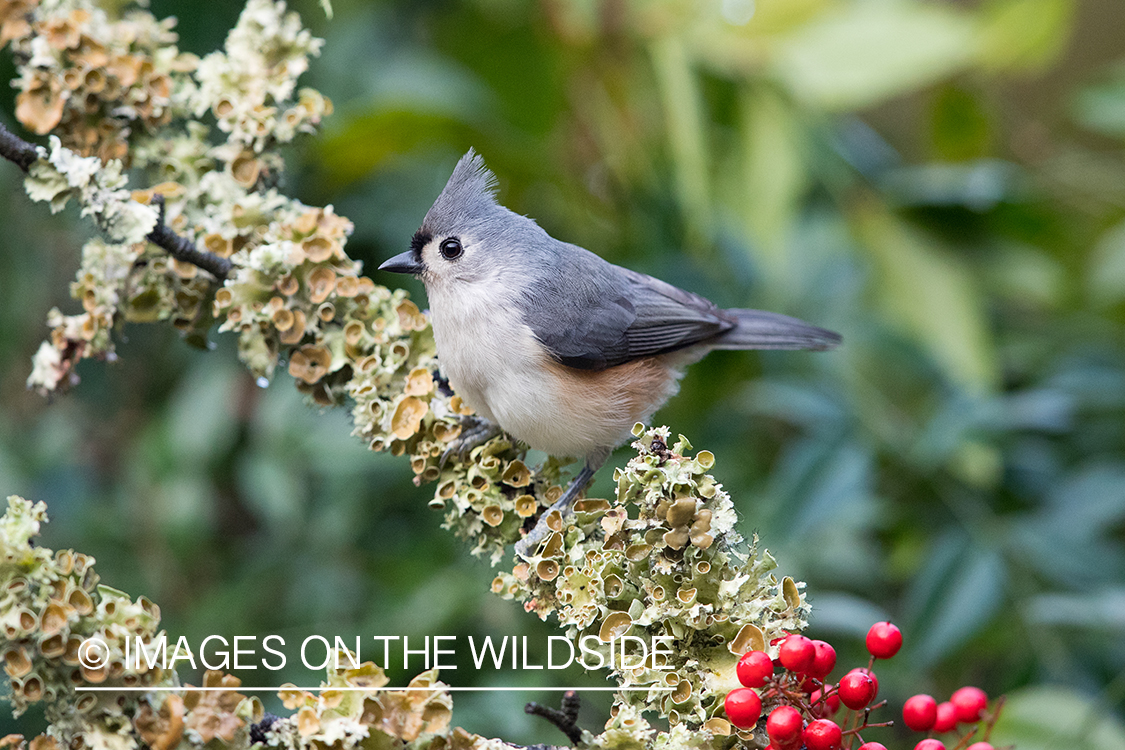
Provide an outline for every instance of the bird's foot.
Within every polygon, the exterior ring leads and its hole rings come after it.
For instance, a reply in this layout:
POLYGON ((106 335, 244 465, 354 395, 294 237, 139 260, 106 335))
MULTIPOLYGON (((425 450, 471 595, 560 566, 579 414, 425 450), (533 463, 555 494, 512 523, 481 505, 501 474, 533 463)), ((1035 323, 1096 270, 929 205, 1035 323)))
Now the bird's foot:
POLYGON ((521 539, 516 543, 515 548, 517 555, 527 561, 536 554, 541 543, 549 537, 552 531, 548 523, 548 518, 554 511, 558 511, 564 521, 574 514, 573 506, 578 497, 589 483, 595 472, 586 465, 571 482, 561 497, 544 512, 540 516, 535 526, 521 539))
POLYGON ((439 468, 444 468, 450 457, 457 456, 460 461, 467 461, 472 450, 502 433, 501 429, 497 424, 477 416, 460 417, 461 433, 451 441, 449 447, 442 453, 439 463, 439 468))

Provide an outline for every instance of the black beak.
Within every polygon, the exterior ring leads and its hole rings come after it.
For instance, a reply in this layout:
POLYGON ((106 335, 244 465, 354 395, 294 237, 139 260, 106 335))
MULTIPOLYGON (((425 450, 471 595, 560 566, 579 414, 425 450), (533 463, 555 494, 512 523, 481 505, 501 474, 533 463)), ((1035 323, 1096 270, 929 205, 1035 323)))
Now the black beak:
POLYGON ((379 266, 379 270, 415 275, 420 275, 424 270, 424 266, 418 259, 416 254, 413 250, 409 250, 393 257, 385 261, 379 266))

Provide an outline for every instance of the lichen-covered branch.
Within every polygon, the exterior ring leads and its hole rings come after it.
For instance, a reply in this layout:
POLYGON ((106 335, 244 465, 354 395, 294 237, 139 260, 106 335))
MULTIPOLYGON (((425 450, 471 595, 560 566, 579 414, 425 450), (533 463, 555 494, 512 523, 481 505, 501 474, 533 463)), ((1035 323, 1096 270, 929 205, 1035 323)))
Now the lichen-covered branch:
MULTIPOLYGON (((262 726, 263 710, 259 699, 238 693, 239 679, 213 671, 205 674, 201 687, 226 690, 194 691, 190 685, 179 688, 175 672, 149 665, 138 653, 161 637, 159 607, 142 597, 133 601, 122 592, 99 583, 92 558, 69 550, 53 551, 32 543, 46 519, 46 506, 12 496, 0 521, 0 655, 11 686, 11 699, 17 716, 34 703, 44 703, 51 732, 31 741, 31 750, 138 750, 145 745, 153 750, 249 747, 255 726, 265 747, 278 750, 321 750, 326 747, 397 747, 408 750, 503 750, 509 746, 450 727, 451 700, 432 670, 413 678, 407 691, 386 691, 387 680, 380 668, 370 662, 348 669, 330 669, 317 694, 291 688, 279 695, 292 714, 262 726), (162 691, 76 692, 75 687, 159 687, 162 691), (98 643, 97 655, 82 654, 83 643, 98 643), (96 658, 105 666, 85 667, 96 658), (127 657, 126 640, 130 643, 133 659, 127 657)), ((15 735, 0 740, 0 748, 24 749, 23 738, 15 735)))
POLYGON ((153 203, 157 206, 158 214, 157 223, 151 232, 147 235, 147 239, 163 249, 176 260, 190 264, 210 273, 218 280, 224 280, 232 268, 232 262, 228 259, 199 249, 189 240, 177 234, 169 228, 165 222, 165 198, 161 193, 153 196, 153 203))
POLYGON ((280 2, 251 0, 223 50, 200 59, 175 47, 174 19, 159 20, 140 8, 113 19, 90 0, 3 0, 0 4, 0 44, 10 44, 18 62, 16 117, 32 132, 51 135, 50 143, 27 168, 26 190, 33 200, 48 201, 55 212, 73 200, 100 231, 83 249, 83 262, 72 291, 85 312, 68 315, 54 309, 47 317, 53 333, 37 354, 29 385, 46 394, 62 390, 78 382, 75 368, 80 359, 114 357, 113 330, 122 323, 170 320, 178 329, 201 338, 213 325, 211 284, 198 273, 201 267, 220 280, 228 275, 251 230, 284 209, 297 216, 309 209, 263 188, 283 166, 276 149, 300 133, 311 132, 332 106, 317 91, 296 89, 296 80, 321 45, 280 2), (124 169, 136 168, 150 175, 154 187, 141 191, 127 190, 124 169), (167 207, 167 221, 159 221, 152 200, 162 195, 167 207), (227 135, 224 143, 212 145, 212 128, 227 135), (201 123, 209 115, 214 125, 201 123))
MULTIPOLYGON (((175 259, 195 266, 210 273, 220 280, 224 279, 231 269, 231 262, 227 259, 199 249, 189 240, 170 229, 165 223, 163 194, 156 194, 153 199, 158 215, 152 230, 146 235, 146 239, 164 250, 175 259)), ((32 165, 46 156, 34 145, 16 136, 0 123, 0 155, 19 166, 24 172, 29 172, 32 165)), ((49 197, 44 194, 43 199, 55 201, 60 199, 61 193, 54 193, 49 197)), ((133 201, 133 196, 122 193, 118 198, 122 201, 133 201)), ((64 204, 69 195, 62 198, 64 204)))
POLYGON ((30 165, 40 158, 40 153, 36 146, 18 137, 0 123, 0 156, 12 162, 25 172, 29 170, 30 165))

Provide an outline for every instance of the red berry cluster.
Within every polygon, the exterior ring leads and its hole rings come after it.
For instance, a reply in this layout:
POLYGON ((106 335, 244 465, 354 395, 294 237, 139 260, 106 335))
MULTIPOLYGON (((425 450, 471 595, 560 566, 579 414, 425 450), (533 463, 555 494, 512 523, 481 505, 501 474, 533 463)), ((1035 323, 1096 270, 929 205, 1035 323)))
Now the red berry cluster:
MULTIPOLYGON (((871 723, 871 712, 886 702, 873 703, 879 688, 873 666, 876 659, 891 659, 901 648, 903 639, 900 629, 887 621, 872 625, 865 640, 871 658, 866 668, 852 669, 835 684, 825 681, 836 664, 836 653, 831 644, 796 634, 772 642, 779 647, 776 660, 763 651, 752 651, 743 655, 737 665, 737 676, 744 687, 732 690, 725 699, 726 718, 736 727, 746 730, 757 727, 766 708, 765 731, 769 739, 768 750, 850 750, 856 742, 859 750, 888 750, 879 742, 864 742, 862 733, 874 727, 888 726, 893 722, 871 723), (848 711, 840 721, 832 720, 842 704, 848 711)), ((917 695, 908 700, 903 710, 904 724, 916 731, 944 733, 953 731, 960 724, 987 724, 986 740, 1000 707, 986 718, 987 696, 979 688, 965 687, 955 692, 948 702, 939 704, 928 695, 917 695)), ((994 750, 987 741, 969 744, 977 729, 972 727, 956 744, 952 750, 994 750)), ((946 744, 931 737, 918 742, 914 750, 946 750, 946 744)))
MULTIPOLYGON (((988 698, 984 691, 976 687, 966 686, 955 691, 949 701, 938 703, 931 695, 922 694, 914 695, 906 701, 903 707, 903 721, 913 731, 947 734, 955 731, 959 725, 970 725, 970 731, 958 738, 955 747, 970 750, 993 750, 993 746, 985 740, 968 744, 982 722, 989 728, 994 724, 1000 705, 991 716, 986 717, 988 698)), ((916 750, 946 750, 946 745, 937 739, 927 738, 916 745, 916 750)))

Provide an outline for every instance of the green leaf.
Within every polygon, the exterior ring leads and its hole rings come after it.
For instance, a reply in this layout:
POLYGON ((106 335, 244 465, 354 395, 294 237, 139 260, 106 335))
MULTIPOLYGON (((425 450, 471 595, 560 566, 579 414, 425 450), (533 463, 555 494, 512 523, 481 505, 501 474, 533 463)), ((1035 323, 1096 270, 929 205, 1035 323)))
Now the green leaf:
POLYGON ((979 97, 976 93, 956 86, 945 86, 935 95, 931 118, 932 137, 936 153, 940 158, 959 161, 984 157, 988 154, 991 140, 991 123, 979 97))
POLYGON ((750 246, 758 254, 764 268, 775 276, 784 271, 786 259, 793 257, 787 241, 809 181, 806 167, 801 123, 787 101, 771 88, 760 86, 747 89, 740 98, 742 155, 737 191, 731 191, 735 198, 734 209, 754 241, 750 246))
POLYGON ((860 234, 879 274, 878 291, 892 318, 928 347, 950 377, 972 391, 993 391, 999 382, 999 365, 993 343, 986 324, 982 299, 966 263, 937 245, 936 241, 876 206, 869 204, 859 210, 860 234))
POLYGON ((1072 109, 1076 120, 1087 128, 1112 137, 1125 137, 1125 66, 1117 66, 1109 79, 1089 86, 1081 90, 1075 95, 1072 109))
POLYGON ((1035 686, 1011 693, 1008 697, 990 740, 995 747, 1014 745, 1020 750, 1056 750, 1061 747, 1070 750, 1125 750, 1125 727, 1120 720, 1096 700, 1069 687, 1057 686, 1035 686))
MULTIPOLYGON (((743 27, 747 32, 755 35, 781 33, 808 22, 811 18, 833 4, 835 0, 753 0, 749 5, 754 11, 743 27)), ((728 0, 722 4, 722 16, 725 23, 739 26, 728 11, 733 3, 728 0)))
POLYGON ((863 108, 945 78, 968 67, 972 61, 976 28, 970 16, 943 6, 911 3, 866 3, 852 3, 823 15, 780 42, 771 65, 773 75, 802 99, 815 106, 836 110, 849 110, 863 108))
POLYGON ((670 150, 676 174, 677 189, 689 231, 697 242, 706 236, 710 221, 709 157, 706 137, 704 108, 698 79, 682 39, 678 37, 667 37, 656 42, 650 47, 665 118, 670 150))
POLYGON ((1053 62, 1065 48, 1070 35, 1074 13, 1073 0, 996 0, 987 9, 979 46, 980 61, 984 66, 995 69, 1043 70, 1053 62))
POLYGON ((959 647, 988 624, 1003 602, 1007 576, 1004 561, 996 550, 979 547, 970 537, 948 534, 937 541, 933 552, 915 582, 909 596, 914 612, 914 620, 909 630, 913 635, 909 642, 909 662, 919 669, 927 668, 959 647))
POLYGON ((1125 586, 1111 586, 1085 587, 1090 590, 1072 593, 1055 592, 1041 594, 1028 600, 1026 610, 1029 621, 1072 630, 1082 628, 1119 632, 1125 629, 1125 586))
POLYGON ((181 381, 169 404, 166 427, 168 440, 174 447, 174 460, 178 466, 196 470, 225 456, 236 439, 238 426, 230 417, 231 399, 223 394, 237 393, 245 373, 232 363, 208 360, 207 364, 200 367, 193 378, 186 378, 181 381))
POLYGON ((1096 303, 1105 306, 1110 306, 1125 300, 1125 223, 1120 223, 1107 230, 1098 241, 1088 260, 1087 279, 1089 294, 1096 303))
POLYGON ((1012 243, 996 246, 987 262, 986 274, 988 286, 997 297, 1008 298, 1028 307, 1035 306, 1047 309, 1057 308, 1064 303, 1068 288, 1067 271, 1056 257, 1038 247, 1012 243))

